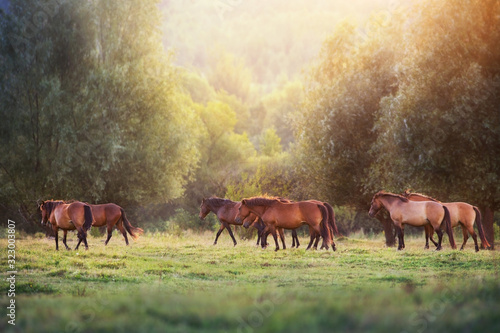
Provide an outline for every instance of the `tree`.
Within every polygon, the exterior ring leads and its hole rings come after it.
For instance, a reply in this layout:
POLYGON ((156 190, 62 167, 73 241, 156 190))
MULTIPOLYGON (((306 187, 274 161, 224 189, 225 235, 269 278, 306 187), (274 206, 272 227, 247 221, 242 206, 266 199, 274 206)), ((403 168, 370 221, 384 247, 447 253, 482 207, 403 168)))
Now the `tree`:
POLYGON ((3 14, 1 49, 4 60, 0 70, 3 78, 0 90, 2 117, 8 121, 2 125, 1 166, 0 179, 5 185, 0 192, 1 202, 5 202, 10 211, 20 208, 26 220, 32 220, 38 198, 75 198, 94 202, 113 201, 125 206, 140 205, 146 202, 163 202, 181 195, 198 159, 196 147, 198 128, 196 115, 178 89, 177 75, 162 47, 159 31, 160 19, 156 1, 129 1, 113 2, 97 1, 61 3, 52 19, 40 28, 29 38, 24 34, 39 7, 36 1, 13 2, 9 14, 3 14), (30 48, 20 48, 14 41, 25 38, 30 48))
MULTIPOLYGON (((496 1, 459 1, 452 3, 427 1, 414 7, 412 11, 416 18, 405 32, 402 47, 405 51, 397 73, 400 89, 392 96, 387 96, 381 103, 381 116, 375 127, 380 139, 374 149, 377 161, 372 167, 372 173, 384 180, 386 184, 395 188, 412 187, 431 194, 445 201, 466 201, 482 207, 484 212, 496 211, 500 205, 500 117, 497 109, 500 104, 500 33, 496 28, 500 22, 500 4, 496 1)), ((493 218, 485 220, 485 228, 489 239, 493 244, 493 218)))
POLYGON ((271 157, 277 154, 281 153, 282 149, 281 144, 281 138, 276 134, 276 130, 273 128, 269 128, 262 133, 260 137, 259 144, 260 151, 263 155, 271 157))
POLYGON ((366 210, 372 194, 365 190, 366 179, 369 178, 369 168, 373 160, 369 152, 372 145, 378 137, 372 130, 379 110, 379 102, 385 96, 389 95, 397 89, 397 83, 393 69, 393 63, 396 50, 391 32, 397 25, 396 21, 383 25, 378 17, 373 17, 372 26, 378 28, 371 30, 371 35, 365 40, 361 39, 353 25, 345 23, 337 27, 335 33, 325 41, 318 63, 311 72, 308 84, 306 98, 303 108, 296 114, 294 123, 295 133, 298 142, 296 154, 301 162, 304 177, 308 177, 316 189, 317 195, 338 205, 350 205, 362 210, 366 210))

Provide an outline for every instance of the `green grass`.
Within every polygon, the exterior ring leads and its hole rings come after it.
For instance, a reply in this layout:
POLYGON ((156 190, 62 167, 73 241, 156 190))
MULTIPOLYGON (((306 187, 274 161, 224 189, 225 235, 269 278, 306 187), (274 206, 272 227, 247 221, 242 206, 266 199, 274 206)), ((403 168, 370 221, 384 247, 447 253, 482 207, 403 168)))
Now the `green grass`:
MULTIPOLYGON (((104 238, 89 237, 89 250, 55 252, 54 240, 27 237, 16 241, 16 264, 18 272, 16 283, 16 327, 8 325, 5 313, 0 321, 0 331, 5 332, 305 332, 357 331, 362 332, 440 332, 500 331, 500 292, 499 273, 500 255, 498 251, 481 251, 475 254, 472 243, 463 251, 450 250, 446 244, 444 251, 423 250, 424 238, 408 239, 405 251, 385 247, 382 238, 362 239, 343 238, 337 242, 337 251, 304 251, 308 239, 301 239, 301 248, 274 252, 273 247, 263 250, 255 246, 253 241, 238 241, 236 248, 226 233, 222 234, 217 246, 212 245, 215 234, 209 233, 200 235, 185 233, 180 237, 163 234, 147 234, 126 248, 122 237, 115 233, 108 246, 104 246, 104 238)), ((2 239, 0 245, 1 289, 7 291, 7 241, 2 239)), ((76 236, 70 233, 68 245, 73 248, 76 244, 76 236)), ((5 309, 8 299, 2 291, 1 307, 5 309)))

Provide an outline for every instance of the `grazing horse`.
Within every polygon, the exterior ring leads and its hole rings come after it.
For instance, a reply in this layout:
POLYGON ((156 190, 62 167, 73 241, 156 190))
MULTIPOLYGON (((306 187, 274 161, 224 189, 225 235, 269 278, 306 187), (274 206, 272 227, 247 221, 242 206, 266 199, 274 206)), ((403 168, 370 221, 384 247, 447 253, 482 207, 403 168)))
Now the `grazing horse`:
POLYGON ((106 225, 107 227, 107 238, 105 242, 106 246, 112 236, 113 227, 115 226, 122 234, 124 238, 127 246, 129 243, 127 235, 127 231, 135 241, 144 231, 140 228, 133 227, 127 218, 123 209, 123 208, 113 203, 106 203, 108 204, 90 205, 95 220, 92 226, 99 227, 106 225))
POLYGON ((456 246, 451 225, 450 216, 448 209, 442 205, 438 203, 430 201, 420 202, 412 201, 402 196, 384 191, 380 191, 374 195, 369 212, 370 217, 374 217, 382 207, 385 207, 389 213, 398 233, 398 250, 402 250, 405 246, 404 241, 404 225, 407 224, 415 226, 424 226, 430 223, 438 235, 438 243, 437 250, 442 250, 441 246, 443 235, 441 228, 441 223, 445 222, 446 231, 448 235, 450 243, 454 250, 456 246))
POLYGON ((226 227, 236 247, 237 243, 235 238, 232 231, 230 225, 241 225, 243 222, 236 222, 235 220, 239 207, 241 203, 229 200, 216 197, 206 198, 208 199, 203 198, 200 208, 199 218, 203 220, 210 212, 213 212, 217 217, 221 224, 219 231, 217 233, 214 243, 216 246, 219 236, 226 227))
POLYGON ((52 225, 55 236, 56 250, 59 250, 58 243, 58 230, 62 229, 64 233, 63 243, 68 251, 69 249, 66 243, 67 230, 77 230, 79 240, 75 249, 76 251, 83 240, 86 249, 88 249, 87 236, 87 231, 91 228, 93 221, 93 216, 91 208, 88 204, 82 202, 76 201, 68 203, 64 201, 59 201, 49 200, 41 203, 40 208, 42 215, 41 225, 45 226, 49 221, 52 225))
MULTIPOLYGON (((481 241, 481 248, 489 248, 490 245, 485 236, 481 220, 481 214, 478 208, 467 203, 462 202, 442 203, 435 199, 425 195, 417 193, 412 193, 407 189, 402 195, 412 201, 431 201, 440 203, 449 210, 452 228, 456 227, 457 225, 461 225, 463 236, 463 243, 460 249, 463 250, 467 242, 469 235, 470 234, 474 241, 476 253, 479 249, 477 240, 477 236, 474 230, 474 223, 476 223, 481 241)), ((434 242, 432 238, 434 231, 432 228, 426 228, 426 248, 428 248, 427 238, 434 242)))
POLYGON ((246 217, 252 213, 260 217, 266 226, 264 232, 270 231, 274 238, 276 245, 276 251, 279 251, 276 232, 276 228, 295 229, 305 223, 317 234, 319 234, 323 237, 324 245, 328 249, 330 244, 334 245, 328 225, 328 211, 324 206, 316 203, 304 201, 298 202, 282 202, 278 199, 274 198, 256 197, 242 200, 236 219, 237 222, 242 222, 246 217))

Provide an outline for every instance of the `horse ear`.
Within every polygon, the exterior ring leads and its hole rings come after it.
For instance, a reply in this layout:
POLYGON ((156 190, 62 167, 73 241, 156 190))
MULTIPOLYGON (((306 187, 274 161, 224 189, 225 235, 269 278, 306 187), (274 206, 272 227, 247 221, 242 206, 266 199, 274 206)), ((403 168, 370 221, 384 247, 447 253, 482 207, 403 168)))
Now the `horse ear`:
POLYGON ((243 199, 242 202, 243 205, 246 205, 246 199, 243 199))

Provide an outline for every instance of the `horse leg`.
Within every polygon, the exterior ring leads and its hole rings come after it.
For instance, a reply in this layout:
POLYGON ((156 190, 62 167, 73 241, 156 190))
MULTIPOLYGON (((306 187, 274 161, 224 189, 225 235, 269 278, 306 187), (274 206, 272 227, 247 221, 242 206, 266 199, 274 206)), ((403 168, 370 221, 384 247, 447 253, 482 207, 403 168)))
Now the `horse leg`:
POLYGON ((285 241, 284 232, 282 228, 279 228, 278 230, 281 241, 282 241, 283 249, 286 249, 285 241))
MULTIPOLYGON (((315 235, 315 239, 314 246, 313 245, 314 250, 317 250, 317 248, 320 238, 320 234, 316 233, 315 235)), ((323 247, 322 245, 321 250, 323 247)))
POLYGON ((466 244, 469 236, 468 237, 468 232, 464 225, 462 224, 460 224, 462 230, 463 236, 463 243, 460 249, 460 250, 464 250, 466 244))
POLYGON ((78 250, 78 246, 79 248, 81 241, 82 243, 82 238, 79 232, 78 231, 77 236, 79 240, 75 248, 75 250, 78 250))
POLYGON ((258 230, 257 231, 258 236, 256 245, 257 245, 258 247, 259 243, 261 236, 261 232, 262 231, 258 230))
POLYGON ((274 227, 271 231, 272 234, 274 239, 275 243, 276 246, 275 251, 278 251, 279 249, 279 245, 277 237, 276 229, 274 227))
POLYGON ((437 227, 437 229, 434 229, 438 236, 438 245, 436 249, 438 251, 442 249, 441 243, 442 245, 443 231, 439 228, 441 227, 437 227))
POLYGON ((313 229, 311 228, 313 227, 309 227, 310 237, 310 241, 307 248, 305 249, 308 250, 311 248, 311 247, 315 238, 315 233, 313 229))
POLYGON ((63 230, 63 243, 65 246, 67 250, 71 250, 67 245, 66 241, 67 239, 67 230, 63 230))
POLYGON ((430 240, 434 245, 435 246, 436 246, 437 248, 438 244, 433 238, 434 232, 434 230, 431 226, 430 231, 430 240))
POLYGON ((404 236, 403 231, 401 226, 395 226, 397 232, 398 238, 398 251, 404 249, 404 236))
POLYGON ((296 230, 294 228, 292 231, 292 239, 295 240, 296 247, 297 249, 300 245, 296 230))
MULTIPOLYGON (((127 246, 129 245, 128 236, 127 238, 127 233, 123 225, 123 223, 121 219, 116 225, 116 226, 122 234, 125 240, 127 246)), ((107 245, 107 242, 111 236, 112 230, 112 226, 111 228, 111 233, 110 233, 108 228, 108 239, 106 242, 107 245)))
POLYGON ((220 235, 225 228, 225 226, 222 222, 219 230, 218 232, 217 232, 215 240, 213 245, 216 245, 217 243, 217 241, 220 235))
POLYGON ((295 240, 294 231, 296 230, 292 230, 292 243, 291 247, 294 248, 295 246, 295 240))
POLYGON ((113 229, 111 225, 109 223, 107 226, 107 238, 105 242, 105 245, 107 245, 109 241, 112 236, 113 229))
POLYGON ((83 240, 85 247, 85 248, 87 251, 89 247, 88 246, 87 240, 86 233, 83 233, 82 238, 83 236, 83 240))
POLYGON ((53 226, 53 230, 55 235, 56 251, 58 251, 59 250, 58 245, 58 228, 57 226, 53 226))
POLYGON ((226 225, 226 227, 233 241, 235 247, 237 244, 236 240, 231 229, 231 227, 228 223, 228 225, 226 225))
POLYGON ((430 231, 427 224, 426 226, 425 224, 424 229, 426 242, 424 248, 425 249, 429 249, 429 243, 430 231))
MULTIPOLYGON (((475 245, 475 251, 477 252, 479 251, 479 247, 477 239, 477 236, 473 228, 473 226, 471 223, 467 228, 468 230, 468 234, 469 232, 474 241, 475 245)), ((464 230, 464 246, 465 244, 465 237, 466 233, 464 230)))

